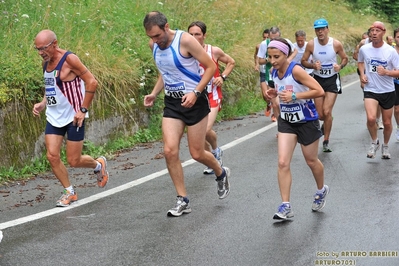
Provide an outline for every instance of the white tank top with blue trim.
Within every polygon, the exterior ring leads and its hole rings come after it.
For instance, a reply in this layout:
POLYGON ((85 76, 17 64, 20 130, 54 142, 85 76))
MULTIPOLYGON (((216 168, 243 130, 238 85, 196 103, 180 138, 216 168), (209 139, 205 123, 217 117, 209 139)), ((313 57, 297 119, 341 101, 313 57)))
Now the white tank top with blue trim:
POLYGON ((153 54, 155 62, 163 78, 164 84, 165 95, 175 98, 182 98, 186 94, 192 92, 196 87, 201 79, 200 74, 200 70, 198 62, 193 56, 188 57, 182 56, 180 52, 180 43, 181 37, 184 32, 179 30, 176 30, 174 38, 169 47, 162 49, 154 42, 153 54))

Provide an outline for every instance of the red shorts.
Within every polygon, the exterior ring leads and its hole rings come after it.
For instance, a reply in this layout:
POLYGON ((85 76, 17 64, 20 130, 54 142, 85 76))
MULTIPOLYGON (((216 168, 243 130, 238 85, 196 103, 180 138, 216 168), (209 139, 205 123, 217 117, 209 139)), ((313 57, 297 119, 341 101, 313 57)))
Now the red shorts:
POLYGON ((215 108, 219 107, 219 111, 221 110, 222 92, 220 87, 219 87, 215 90, 214 90, 210 93, 208 93, 208 97, 210 106, 210 108, 215 108))

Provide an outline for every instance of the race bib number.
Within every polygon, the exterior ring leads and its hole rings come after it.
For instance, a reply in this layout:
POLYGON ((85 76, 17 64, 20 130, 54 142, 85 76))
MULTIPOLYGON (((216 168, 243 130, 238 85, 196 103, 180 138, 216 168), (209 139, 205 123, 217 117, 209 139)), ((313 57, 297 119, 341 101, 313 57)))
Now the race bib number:
POLYGON ((175 98, 181 98, 184 96, 186 88, 184 82, 178 82, 180 83, 166 84, 165 82, 165 95, 175 98))
POLYGON ((331 75, 332 71, 331 69, 320 69, 320 73, 319 71, 320 75, 326 76, 324 75, 331 75))
POLYGON ((369 68, 369 72, 372 73, 377 73, 377 65, 371 65, 370 63, 369 68))
POLYGON ((333 64, 327 64, 325 65, 321 65, 321 69, 319 71, 319 75, 322 76, 331 76, 333 73, 333 64))
POLYGON ((59 103, 55 88, 53 87, 49 87, 45 89, 46 93, 47 105, 49 107, 58 105, 59 103))
POLYGON ((387 61, 383 60, 375 59, 371 59, 369 63, 368 62, 368 67, 369 73, 371 73, 378 74, 377 69, 378 66, 383 66, 381 67, 387 68, 388 64, 387 65, 387 61))
POLYGON ((303 112, 302 105, 298 103, 293 103, 295 104, 280 104, 281 110, 281 118, 286 121, 292 123, 300 122, 305 120, 304 114, 303 112))

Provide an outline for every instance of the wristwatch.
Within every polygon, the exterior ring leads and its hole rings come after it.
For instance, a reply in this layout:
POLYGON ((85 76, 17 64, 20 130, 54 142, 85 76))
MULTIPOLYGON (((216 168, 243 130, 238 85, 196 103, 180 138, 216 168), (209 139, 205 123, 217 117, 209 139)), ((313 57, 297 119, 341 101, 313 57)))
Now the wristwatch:
POLYGON ((80 111, 83 113, 87 113, 88 111, 88 109, 84 107, 80 107, 80 111))
POLYGON ((193 91, 195 94, 197 98, 201 95, 201 92, 196 90, 193 90, 193 91))
POLYGON ((221 75, 221 76, 224 82, 225 80, 226 82, 227 76, 226 75, 221 75))

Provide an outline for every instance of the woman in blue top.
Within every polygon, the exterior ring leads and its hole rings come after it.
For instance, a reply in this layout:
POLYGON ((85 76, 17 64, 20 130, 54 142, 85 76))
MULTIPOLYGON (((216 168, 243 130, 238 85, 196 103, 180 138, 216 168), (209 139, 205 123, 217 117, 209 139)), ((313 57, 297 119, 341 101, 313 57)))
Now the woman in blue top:
POLYGON ((278 96, 280 100, 280 115, 278 119, 278 180, 282 202, 274 216, 273 219, 283 220, 294 217, 290 202, 290 192, 292 180, 290 165, 294 150, 297 143, 300 143, 303 155, 315 178, 317 189, 312 206, 312 211, 319 211, 325 206, 325 198, 329 191, 328 186, 324 185, 324 166, 318 158, 318 151, 319 139, 322 135, 318 118, 318 114, 312 99, 324 95, 324 91, 317 81, 312 77, 299 65, 294 62, 289 62, 287 59, 291 52, 291 47, 284 38, 277 38, 270 42, 268 49, 268 58, 273 67, 272 73, 272 77, 275 87, 267 91, 268 96, 273 98, 278 96))

